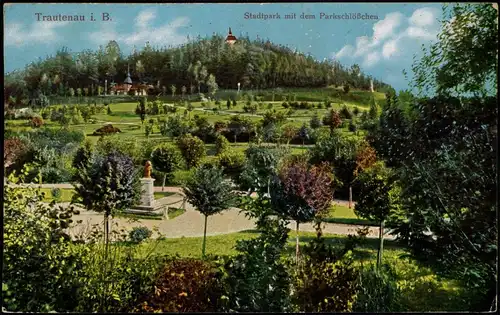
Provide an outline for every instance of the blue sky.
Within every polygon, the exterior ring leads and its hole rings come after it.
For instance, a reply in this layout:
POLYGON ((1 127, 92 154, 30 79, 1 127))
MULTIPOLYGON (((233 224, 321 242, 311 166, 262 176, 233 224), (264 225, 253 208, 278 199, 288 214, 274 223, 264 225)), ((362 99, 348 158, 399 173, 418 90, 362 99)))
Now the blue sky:
POLYGON ((75 53, 84 49, 94 49, 110 40, 117 40, 124 54, 130 53, 134 46, 141 47, 148 41, 153 45, 178 45, 186 42, 188 34, 192 39, 199 35, 226 34, 229 26, 235 35, 248 34, 250 38, 260 37, 278 44, 288 45, 321 60, 325 58, 334 58, 346 65, 359 64, 362 70, 392 85, 398 90, 407 88, 408 83, 402 74, 403 69, 410 70, 414 54, 421 56, 421 45, 427 45, 435 40, 441 24, 441 4, 433 3, 394 4, 390 3, 370 4, 355 3, 351 4, 336 3, 322 4, 279 3, 275 4, 13 4, 4 7, 4 59, 6 72, 21 68, 37 58, 51 55, 64 45, 75 53), (85 21, 59 22, 37 21, 37 13, 44 15, 85 15, 85 21), (373 19, 320 19, 320 13, 340 15, 345 13, 373 15, 373 19), (245 19, 246 13, 280 14, 281 19, 245 19), (301 13, 314 14, 316 19, 300 19, 301 13), (111 21, 102 21, 101 13, 109 13, 111 21), (296 13, 296 20, 285 19, 285 14, 296 13), (90 14, 93 13, 95 21, 91 21, 90 14))

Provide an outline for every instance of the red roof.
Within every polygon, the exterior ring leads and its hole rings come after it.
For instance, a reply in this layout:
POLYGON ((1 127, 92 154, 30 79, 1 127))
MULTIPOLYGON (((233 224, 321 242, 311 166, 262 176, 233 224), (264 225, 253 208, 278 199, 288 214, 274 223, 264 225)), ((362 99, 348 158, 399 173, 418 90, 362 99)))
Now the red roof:
POLYGON ((117 85, 113 87, 112 86, 111 90, 116 90, 114 91, 119 90, 126 90, 127 88, 123 85, 117 85))
POLYGON ((237 39, 233 34, 232 36, 231 28, 229 28, 229 32, 227 38, 226 36, 226 41, 236 41, 237 39))

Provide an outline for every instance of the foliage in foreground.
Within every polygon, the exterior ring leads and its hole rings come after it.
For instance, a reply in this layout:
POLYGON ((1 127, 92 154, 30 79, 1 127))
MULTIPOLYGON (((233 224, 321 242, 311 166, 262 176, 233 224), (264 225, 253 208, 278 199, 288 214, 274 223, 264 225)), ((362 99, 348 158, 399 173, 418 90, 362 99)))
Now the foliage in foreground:
MULTIPOLYGON (((77 302, 77 293, 82 284, 78 279, 82 274, 83 263, 81 257, 88 252, 85 248, 79 248, 72 246, 70 239, 65 230, 71 224, 71 216, 76 212, 71 208, 65 208, 58 206, 53 203, 49 205, 42 203, 43 196, 33 188, 19 188, 5 186, 4 191, 4 226, 2 284, 3 306, 12 311, 21 311, 44 312, 55 310, 70 311, 77 302)), ((19 183, 19 179, 13 175, 9 177, 9 183, 19 183)), ((25 175, 30 170, 25 169, 25 175)))
POLYGON ((142 302, 138 307, 139 311, 154 312, 216 312, 222 308, 223 285, 220 281, 219 270, 214 266, 213 262, 189 258, 182 259, 178 258, 168 260, 155 281, 154 290, 148 293, 142 302))
POLYGON ((254 200, 248 196, 243 202, 243 207, 247 210, 246 215, 257 220, 257 226, 261 234, 255 239, 239 241, 236 246, 239 254, 227 261, 225 265, 225 279, 228 301, 227 310, 233 312, 286 312, 292 309, 290 298, 290 277, 282 260, 281 256, 287 242, 288 234, 287 222, 279 218, 271 218, 272 210, 268 200, 261 198, 254 200))
MULTIPOLYGON (((305 246, 303 256, 297 268, 290 266, 290 272, 293 276, 293 301, 300 311, 311 312, 350 312, 352 309, 352 305, 356 298, 358 270, 354 265, 352 251, 356 245, 360 242, 361 238, 350 236, 342 248, 335 248, 331 245, 326 243, 322 235, 321 222, 316 222, 317 237, 311 241, 305 246)), ((360 235, 367 232, 363 231, 360 235)))

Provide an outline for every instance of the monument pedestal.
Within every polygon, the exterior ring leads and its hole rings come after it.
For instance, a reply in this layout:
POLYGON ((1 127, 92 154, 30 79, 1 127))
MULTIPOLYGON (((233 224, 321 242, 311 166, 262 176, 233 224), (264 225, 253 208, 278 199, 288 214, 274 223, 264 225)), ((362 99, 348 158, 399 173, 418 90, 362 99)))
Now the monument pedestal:
POLYGON ((162 205, 156 202, 154 196, 154 183, 155 179, 151 178, 141 178, 141 195, 140 204, 134 206, 130 208, 132 209, 128 209, 124 212, 130 213, 150 215, 163 215, 163 209, 162 205))
POLYGON ((154 183, 155 179, 151 178, 142 178, 141 181, 141 206, 144 207, 149 207, 154 208, 155 203, 154 196, 154 183))

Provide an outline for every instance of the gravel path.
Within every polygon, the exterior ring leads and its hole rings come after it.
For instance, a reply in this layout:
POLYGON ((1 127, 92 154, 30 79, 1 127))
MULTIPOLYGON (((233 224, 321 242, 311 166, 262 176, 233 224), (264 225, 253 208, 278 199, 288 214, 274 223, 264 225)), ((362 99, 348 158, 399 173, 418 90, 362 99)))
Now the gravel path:
MULTIPOLYGON (((112 224, 117 223, 119 228, 123 228, 128 231, 134 227, 145 226, 151 229, 157 227, 160 233, 169 238, 192 237, 203 237, 204 217, 191 205, 186 202, 186 212, 179 216, 171 220, 166 219, 160 220, 150 219, 152 220, 143 219, 134 222, 128 218, 117 217, 112 219, 112 224)), ((228 210, 216 215, 208 217, 207 231, 207 235, 216 235, 233 233, 256 228, 254 221, 245 217, 238 208, 232 208, 228 210)), ((92 224, 103 224, 103 216, 104 215, 76 207, 80 210, 80 214, 73 217, 74 222, 81 220, 83 221, 72 229, 72 234, 79 234, 87 231, 92 224)), ((347 235, 352 234, 356 234, 356 229, 364 227, 360 225, 353 225, 329 223, 324 223, 323 233, 340 234, 347 235)), ((183 202, 182 189, 179 187, 165 187, 164 191, 177 193, 174 195, 162 198, 158 200, 161 204, 168 205, 172 207, 181 207, 183 202)), ((43 184, 42 188, 72 188, 72 184, 43 184)), ((314 225, 311 223, 300 224, 300 231, 315 232, 314 225)), ((378 238, 379 227, 370 227, 368 237, 373 238, 378 238)), ((344 200, 335 200, 335 203, 346 205, 349 203, 344 200)), ((291 222, 289 228, 295 230, 295 222, 291 222)), ((385 235, 385 239, 393 239, 393 235, 385 235)), ((155 187, 155 191, 162 191, 162 187, 155 187)), ((68 203, 62 203, 62 205, 68 205, 68 203)))
MULTIPOLYGON (((186 212, 179 216, 170 220, 166 219, 160 220, 150 219, 152 220, 142 219, 137 221, 133 221, 127 218, 117 217, 112 219, 113 224, 117 223, 119 228, 123 228, 128 231, 135 227, 145 226, 151 229, 157 228, 160 233, 168 238, 193 237, 199 237, 203 236, 204 216, 197 211, 192 205, 186 202, 186 212)), ((219 214, 208 217, 207 226, 207 235, 216 235, 233 233, 256 228, 254 220, 249 219, 237 208, 231 208, 219 214)), ((103 215, 82 209, 79 215, 74 216, 74 221, 81 220, 84 222, 74 228, 74 233, 80 233, 86 230, 91 224, 103 224, 103 215)), ((364 226, 342 224, 324 223, 323 228, 323 233, 340 234, 347 235, 352 234, 356 234, 356 230, 364 226)), ((178 195, 161 198, 159 202, 175 207, 181 207, 183 200, 182 196, 178 195)), ((312 223, 300 224, 300 231, 316 232, 312 223)), ((378 237, 378 227, 370 227, 367 237, 374 238, 378 237)), ((291 221, 289 228, 295 230, 295 223, 291 221)), ((385 239, 393 239, 394 237, 386 234, 385 239)))

